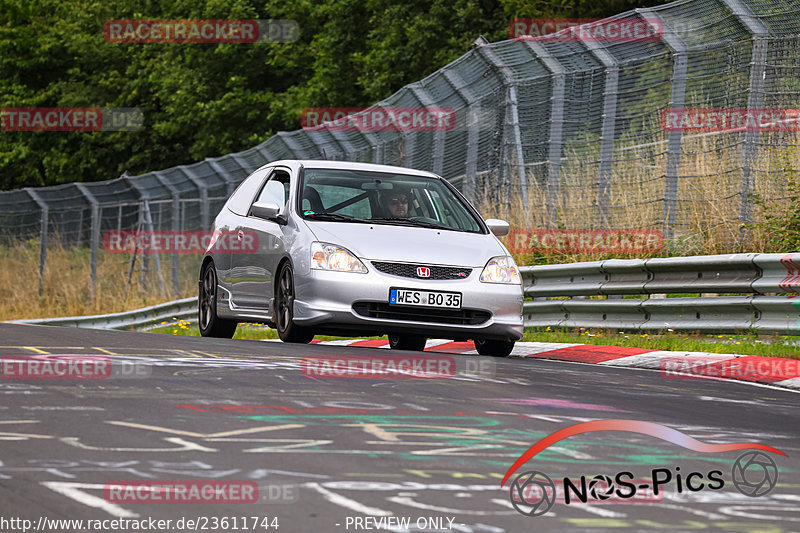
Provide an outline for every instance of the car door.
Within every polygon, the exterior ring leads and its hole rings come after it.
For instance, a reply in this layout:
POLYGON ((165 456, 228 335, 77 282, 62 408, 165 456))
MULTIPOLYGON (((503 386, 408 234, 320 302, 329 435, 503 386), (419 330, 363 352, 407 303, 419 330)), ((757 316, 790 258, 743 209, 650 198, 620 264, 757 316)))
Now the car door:
MULTIPOLYGON (((239 307, 262 310, 267 310, 274 294, 274 280, 280 259, 285 256, 285 246, 283 238, 283 225, 276 220, 267 220, 254 216, 248 208, 247 217, 240 217, 240 224, 234 229, 242 244, 241 250, 232 252, 231 257, 232 270, 238 275, 233 285, 234 304, 239 307)), ((290 170, 279 167, 273 169, 258 193, 253 202, 273 202, 282 207, 281 213, 285 215, 290 191, 290 170)))
POLYGON ((219 279, 223 286, 232 292, 232 298, 234 302, 233 285, 240 273, 233 270, 231 244, 237 243, 236 233, 246 217, 255 196, 259 193, 267 177, 273 171, 269 166, 257 170, 245 179, 227 201, 223 209, 215 220, 215 230, 221 234, 222 245, 214 247, 214 259, 219 279))

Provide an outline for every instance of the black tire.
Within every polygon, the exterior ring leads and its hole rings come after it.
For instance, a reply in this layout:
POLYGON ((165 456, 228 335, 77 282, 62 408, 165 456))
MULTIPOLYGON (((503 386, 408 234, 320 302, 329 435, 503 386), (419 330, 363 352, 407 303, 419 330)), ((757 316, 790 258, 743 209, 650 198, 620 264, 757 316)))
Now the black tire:
POLYGON ((199 283, 198 306, 198 323, 200 332, 203 337, 228 338, 232 338, 236 330, 238 323, 235 321, 219 318, 216 311, 217 295, 217 277, 213 262, 208 262, 203 269, 199 283))
POLYGON ((389 334, 388 336, 390 348, 398 350, 423 351, 426 345, 427 338, 423 336, 411 335, 389 334))
POLYGON ((506 357, 511 353, 515 345, 515 341, 487 340, 475 339, 474 342, 476 349, 480 355, 500 357, 506 357))
POLYGON ((278 277, 278 283, 276 288, 275 317, 274 321, 280 338, 283 342, 292 343, 300 343, 305 344, 310 342, 314 337, 314 333, 311 329, 296 325, 293 320, 293 306, 295 298, 293 274, 291 265, 287 262, 281 267, 278 277))

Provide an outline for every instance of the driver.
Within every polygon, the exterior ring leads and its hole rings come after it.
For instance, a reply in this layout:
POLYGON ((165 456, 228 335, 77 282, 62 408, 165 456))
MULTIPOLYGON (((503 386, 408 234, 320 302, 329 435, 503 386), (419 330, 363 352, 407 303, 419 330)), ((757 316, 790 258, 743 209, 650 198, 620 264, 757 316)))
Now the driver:
POLYGON ((409 209, 410 195, 408 191, 401 189, 388 190, 381 193, 381 202, 388 213, 388 216, 396 218, 409 218, 409 209))

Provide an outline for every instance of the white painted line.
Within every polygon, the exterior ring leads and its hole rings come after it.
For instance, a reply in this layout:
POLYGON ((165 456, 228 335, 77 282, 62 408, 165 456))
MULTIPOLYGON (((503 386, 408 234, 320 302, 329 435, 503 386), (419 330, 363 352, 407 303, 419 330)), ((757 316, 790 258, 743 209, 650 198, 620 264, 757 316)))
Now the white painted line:
POLYGON ((699 352, 667 351, 654 351, 646 353, 615 359, 603 362, 597 364, 609 366, 629 366, 641 368, 660 369, 662 359, 667 358, 674 361, 676 358, 683 357, 690 358, 693 363, 713 363, 725 361, 739 357, 740 355, 699 352))
POLYGON ((800 390, 800 377, 796 378, 792 378, 785 380, 773 383, 773 385, 780 386, 800 390))
POLYGON ((537 354, 571 347, 582 346, 582 344, 558 343, 521 342, 517 342, 512 352, 512 356, 524 357, 537 354))
POLYGON ((349 346, 349 345, 359 341, 366 340, 364 339, 347 339, 343 340, 335 340, 321 341, 314 344, 327 345, 349 346))
POLYGON ((429 339, 426 343, 426 349, 430 348, 434 348, 438 346, 452 342, 454 342, 452 340, 438 339, 429 339))
POLYGON ((622 357, 619 358, 597 363, 599 365, 610 366, 633 367, 642 368, 659 369, 661 358, 672 353, 673 352, 661 351, 654 351, 646 353, 622 357))
MULTIPOLYGON (((102 510, 118 518, 138 518, 140 515, 109 502, 104 499, 85 492, 86 489, 100 490, 104 490, 107 485, 101 484, 92 484, 68 482, 49 481, 40 483, 52 490, 84 505, 102 510)), ((150 490, 150 487, 142 487, 143 490, 150 490)))
POLYGON ((365 515, 378 516, 393 516, 392 512, 373 507, 366 506, 356 501, 336 493, 324 488, 317 483, 310 482, 303 485, 317 491, 327 500, 332 503, 351 510, 365 515))

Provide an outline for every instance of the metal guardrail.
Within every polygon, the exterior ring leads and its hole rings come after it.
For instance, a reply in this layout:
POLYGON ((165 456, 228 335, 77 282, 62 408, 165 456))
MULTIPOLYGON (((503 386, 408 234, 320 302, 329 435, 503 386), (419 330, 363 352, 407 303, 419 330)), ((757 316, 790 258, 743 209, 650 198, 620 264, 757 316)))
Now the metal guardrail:
POLYGON ((633 330, 673 330, 727 333, 747 331, 796 335, 800 334, 800 253, 784 254, 742 254, 623 260, 618 259, 568 264, 521 267, 525 297, 533 299, 522 306, 526 327, 607 328, 633 330), (697 297, 667 297, 667 295, 698 293, 697 297), (647 298, 630 298, 631 295, 647 295, 647 298))
MULTIPOLYGON (((525 297, 532 298, 523 303, 525 327, 609 328, 632 330, 661 330, 721 332, 755 331, 765 333, 800 335, 800 253, 786 254, 744 254, 602 261, 521 267, 525 297), (700 294, 696 297, 665 297, 670 294, 700 294), (632 295, 648 295, 648 298, 625 298, 632 295)), ((17 320, 8 323, 68 326, 101 329, 150 328, 167 319, 196 319, 197 297, 192 297, 127 312, 105 315, 17 320)))
POLYGON ((170 321, 174 319, 183 319, 196 320, 197 312, 197 297, 191 297, 126 312, 103 315, 49 318, 7 321, 6 323, 19 324, 60 326, 98 329, 145 329, 156 326, 163 321, 170 321))

